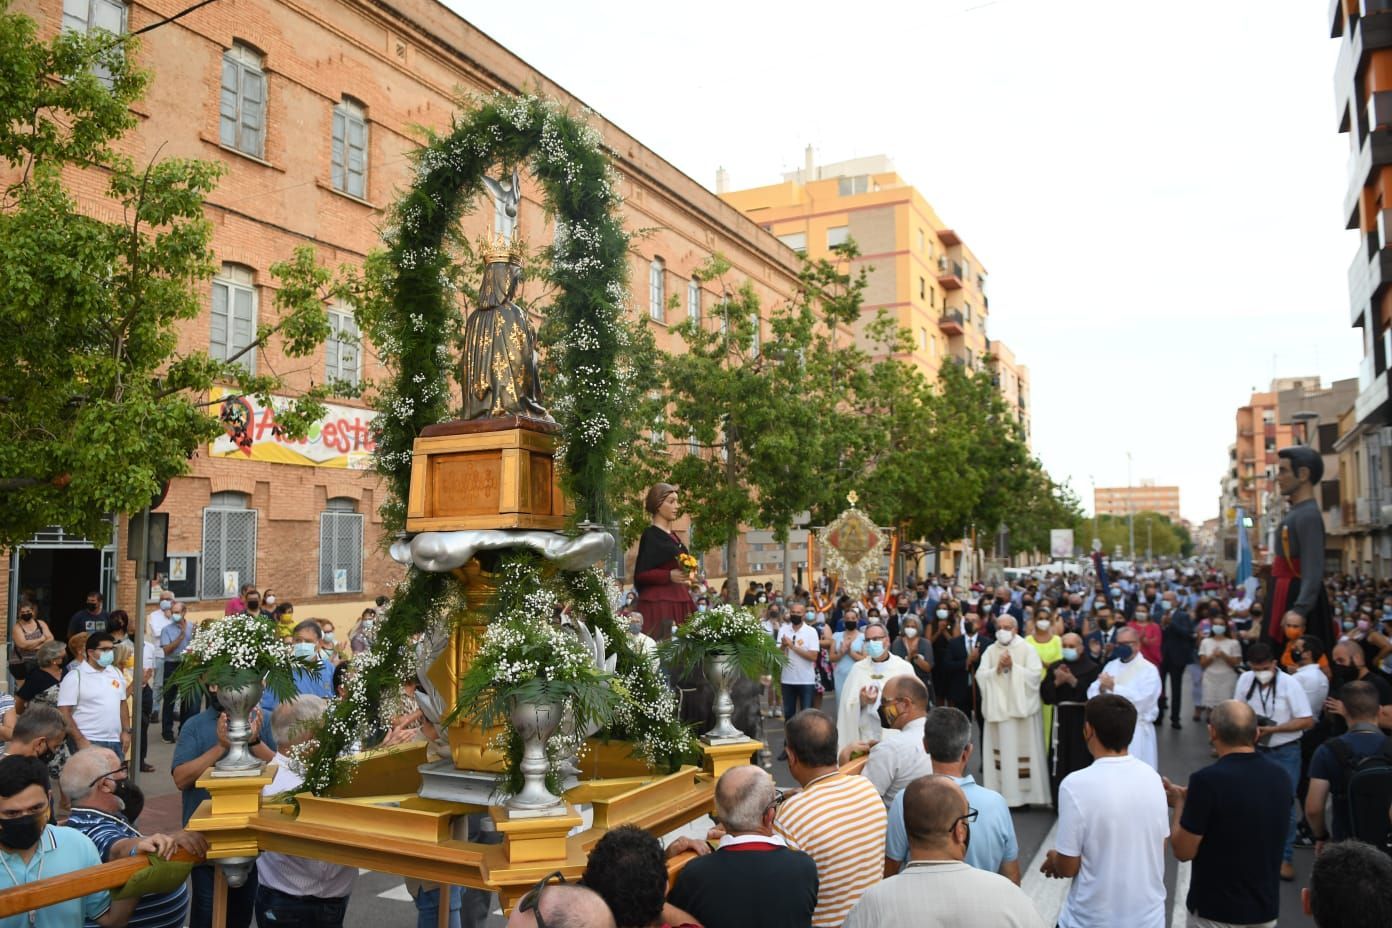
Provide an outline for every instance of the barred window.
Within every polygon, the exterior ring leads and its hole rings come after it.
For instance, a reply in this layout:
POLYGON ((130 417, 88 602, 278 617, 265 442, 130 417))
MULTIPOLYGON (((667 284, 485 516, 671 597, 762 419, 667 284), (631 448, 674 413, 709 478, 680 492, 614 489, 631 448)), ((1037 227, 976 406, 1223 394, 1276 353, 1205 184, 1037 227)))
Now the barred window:
POLYGON ((262 56, 248 46, 236 42, 223 56, 219 107, 221 144, 257 158, 264 157, 266 94, 266 79, 262 67, 262 56))
POLYGON ((257 304, 253 273, 250 268, 224 262, 220 274, 213 280, 209 355, 217 360, 228 361, 234 359, 250 373, 255 373, 256 349, 242 352, 256 340, 257 304))
POLYGON ((325 343, 326 355, 326 378, 327 382, 342 381, 357 386, 361 379, 359 346, 360 334, 353 312, 347 306, 338 305, 328 311, 330 334, 325 343))
POLYGON ((201 598, 217 599, 237 596, 243 583, 256 583, 257 510, 247 508, 248 497, 241 493, 228 492, 214 494, 203 514, 203 540, 201 556, 201 598))
POLYGON ((356 502, 348 498, 331 498, 327 504, 327 511, 321 513, 320 526, 319 594, 350 593, 362 592, 362 580, 364 516, 355 511, 356 502))
POLYGON ((336 189, 360 199, 367 198, 366 177, 368 154, 368 126, 364 107, 348 98, 344 98, 341 103, 334 107, 333 116, 332 155, 333 185, 336 189))

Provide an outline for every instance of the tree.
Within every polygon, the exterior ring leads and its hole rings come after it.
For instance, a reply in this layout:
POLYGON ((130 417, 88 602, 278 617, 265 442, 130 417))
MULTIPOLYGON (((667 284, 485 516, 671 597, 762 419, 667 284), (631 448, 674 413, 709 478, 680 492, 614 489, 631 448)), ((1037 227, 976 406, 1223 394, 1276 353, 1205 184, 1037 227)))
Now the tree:
MULTIPOLYGON (((134 37, 64 32, 40 42, 33 20, 0 8, 0 157, 9 165, 0 184, 0 327, 8 354, 0 378, 0 547, 21 543, 46 524, 98 538, 106 513, 132 513, 148 505, 163 483, 186 470, 193 451, 225 430, 208 391, 218 383, 268 404, 293 372, 250 374, 244 359, 276 339, 286 357, 306 358, 330 333, 324 300, 336 289, 307 248, 271 269, 279 282, 272 321, 260 326, 252 343, 226 360, 178 348, 179 325, 199 316, 204 286, 213 274, 212 229, 202 206, 222 171, 215 163, 170 158, 138 167, 118 150, 119 141, 136 123, 129 106, 141 96, 150 76, 132 64, 137 48, 134 37), (100 171, 107 176, 107 196, 120 209, 121 221, 105 221, 82 213, 63 185, 64 171, 100 171)), ((346 384, 312 385, 277 414, 278 429, 289 437, 300 437, 322 413, 325 396, 350 391, 346 384)))
MULTIPOLYGON (((1145 558, 1148 540, 1154 557, 1187 557, 1192 553, 1193 543, 1186 528, 1173 522, 1165 515, 1151 511, 1139 511, 1133 514, 1136 551, 1137 558, 1145 558)), ((1111 554, 1119 549, 1124 556, 1130 557, 1130 531, 1127 516, 1100 515, 1097 520, 1103 553, 1111 554)), ((1092 519, 1080 519, 1076 530, 1091 537, 1092 519)))

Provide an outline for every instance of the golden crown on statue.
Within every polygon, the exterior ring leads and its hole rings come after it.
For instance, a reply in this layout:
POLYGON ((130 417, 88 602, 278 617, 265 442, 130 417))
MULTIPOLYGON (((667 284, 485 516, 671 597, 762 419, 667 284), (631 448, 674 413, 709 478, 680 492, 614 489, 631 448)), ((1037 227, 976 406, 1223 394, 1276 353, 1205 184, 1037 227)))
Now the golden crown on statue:
POLYGON ((524 250, 520 237, 515 233, 510 236, 497 232, 490 240, 484 254, 485 263, 504 262, 521 266, 523 262, 524 250))

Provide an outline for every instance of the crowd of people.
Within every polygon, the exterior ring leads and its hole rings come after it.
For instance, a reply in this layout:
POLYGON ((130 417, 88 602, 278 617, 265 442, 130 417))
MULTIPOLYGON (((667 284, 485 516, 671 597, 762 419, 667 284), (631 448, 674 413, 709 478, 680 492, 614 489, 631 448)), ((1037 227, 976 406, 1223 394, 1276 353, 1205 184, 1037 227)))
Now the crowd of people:
MULTIPOLYGON (((1253 586, 1232 585, 1216 571, 1169 569, 1106 579, 1052 573, 988 587, 937 575, 900 586, 876 582, 861 597, 840 596, 829 583, 787 593, 755 583, 741 596, 788 659, 759 701, 784 727, 782 755, 797 790, 778 790, 770 773, 756 764, 729 770, 715 786, 715 828, 702 840, 681 837, 667 844, 632 826, 612 830, 594 848, 580 884, 545 879, 513 911, 510 924, 653 926, 1042 925, 1027 894, 1011 809, 1052 806, 1059 820, 1041 875, 1072 880, 1056 923, 1065 927, 1165 923, 1165 855, 1193 863, 1186 908, 1193 924, 1275 925, 1281 879, 1292 879, 1294 850, 1309 845, 1317 855, 1305 902, 1321 928, 1392 924, 1392 803, 1375 804, 1392 771, 1392 585, 1343 576, 1327 582, 1340 637, 1328 642, 1289 612, 1274 641, 1253 586), (1215 761, 1179 785, 1159 776, 1155 728, 1205 724, 1215 761), (690 858, 669 882, 670 859, 690 858)), ((216 690, 202 704, 163 687, 195 632, 183 604, 163 593, 146 619, 143 680, 134 685, 131 619, 93 595, 57 639, 32 602, 21 600, 11 658, 15 694, 0 701, 0 888, 136 853, 198 857, 206 846, 195 832, 143 834, 136 827, 144 797, 129 785, 130 744, 133 725, 155 724, 174 746, 171 768, 185 823, 207 795, 196 783, 229 747, 216 690)), ((257 714, 252 753, 280 770, 267 796, 296 786, 292 747, 311 734, 380 615, 369 609, 344 642, 331 622, 299 617, 272 592, 247 587, 224 612, 262 614, 315 669, 296 672, 296 697, 282 703, 269 696, 257 714)), ((244 884, 227 892, 228 925, 341 925, 358 874, 353 868, 265 852, 244 884)), ((189 860, 187 877, 131 902, 96 893, 38 912, 32 925, 211 925, 214 875, 211 865, 189 860)), ((454 924, 481 924, 492 904, 485 893, 409 883, 421 925, 434 925, 443 902, 454 924)), ((646 651, 652 641, 633 596, 622 605, 631 637, 646 651)), ((420 714, 403 710, 383 740, 422 738, 420 714)), ((478 822, 470 824, 474 840, 497 840, 478 822)))

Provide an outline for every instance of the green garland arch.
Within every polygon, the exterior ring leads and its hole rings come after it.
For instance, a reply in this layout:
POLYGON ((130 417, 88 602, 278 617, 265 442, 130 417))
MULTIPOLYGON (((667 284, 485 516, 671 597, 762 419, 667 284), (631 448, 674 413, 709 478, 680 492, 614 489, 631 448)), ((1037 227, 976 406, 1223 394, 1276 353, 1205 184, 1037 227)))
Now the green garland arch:
MULTIPOLYGON (((416 155, 415 183, 394 207, 385 236, 387 251, 369 260, 368 277, 375 277, 380 317, 370 333, 384 356, 394 359, 395 376, 380 391, 375 422, 376 466, 389 488, 382 512, 388 533, 403 529, 413 443, 424 426, 451 419, 449 381, 456 361, 450 347, 459 312, 446 244, 458 221, 484 191, 483 176, 492 165, 527 165, 541 184, 545 208, 556 224, 547 275, 558 294, 548 308, 549 409, 561 427, 562 472, 579 521, 609 524, 608 479, 623 420, 634 399, 620 357, 627 339, 623 318, 629 238, 622 225, 617 181, 598 131, 548 99, 497 95, 470 101, 445 134, 432 136, 416 155)), ((333 701, 313 747, 301 756, 305 790, 322 795, 352 775, 342 753, 378 725, 402 681, 402 669, 413 667, 413 639, 433 623, 443 621, 461 605, 446 576, 411 569, 395 591, 387 620, 379 625, 372 648, 355 658, 344 698, 333 701)), ((618 646, 620 679, 631 707, 616 719, 614 736, 632 738, 648 761, 671 769, 694 753, 691 735, 665 711, 656 711, 665 681, 631 648, 607 604, 597 572, 560 575, 592 625, 602 628, 618 646)))

